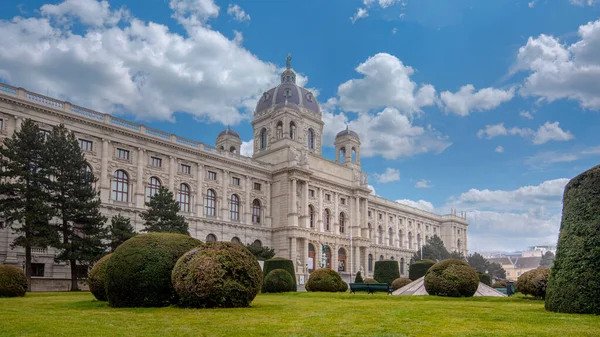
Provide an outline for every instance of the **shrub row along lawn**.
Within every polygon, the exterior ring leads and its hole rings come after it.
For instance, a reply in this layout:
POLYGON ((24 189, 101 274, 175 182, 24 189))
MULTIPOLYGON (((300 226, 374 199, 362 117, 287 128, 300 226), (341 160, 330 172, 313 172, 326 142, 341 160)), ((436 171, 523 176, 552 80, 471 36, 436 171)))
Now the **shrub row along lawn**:
POLYGON ((250 308, 226 309, 183 309, 175 307, 153 308, 111 308, 104 302, 96 301, 89 292, 76 293, 29 293, 23 298, 0 298, 0 336, 246 336, 470 336, 597 336, 600 323, 600 316, 550 313, 545 311, 543 301, 519 298, 458 298, 389 296, 384 294, 308 293, 258 294, 250 308))

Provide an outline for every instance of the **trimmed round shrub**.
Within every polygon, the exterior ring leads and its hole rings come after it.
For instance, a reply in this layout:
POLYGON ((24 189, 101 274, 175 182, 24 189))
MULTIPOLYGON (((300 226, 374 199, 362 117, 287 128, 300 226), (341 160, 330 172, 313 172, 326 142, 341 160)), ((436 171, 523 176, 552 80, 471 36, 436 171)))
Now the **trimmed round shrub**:
POLYGON ((330 269, 326 268, 321 268, 323 269, 318 269, 312 272, 305 286, 306 290, 312 292, 343 292, 348 289, 348 285, 343 281, 338 273, 330 269))
POLYGON ((358 271, 355 277, 354 283, 364 283, 364 280, 363 279, 360 271, 358 271))
POLYGON ((252 253, 240 244, 228 242, 212 242, 206 244, 202 247, 196 248, 183 255, 177 262, 172 272, 172 284, 179 297, 178 305, 182 307, 203 308, 211 308, 220 307, 225 308, 248 307, 260 290, 263 282, 263 275, 259 263, 252 253))
POLYGON ((563 206, 562 217, 556 255, 550 276, 548 281, 545 306, 547 310, 556 312, 593 314, 600 315, 600 251, 600 198, 600 165, 599 165, 575 177, 566 185, 563 197, 563 206))
POLYGON ((426 272, 436 263, 434 260, 426 259, 422 260, 421 260, 414 263, 409 266, 409 279, 413 281, 425 276, 426 272))
POLYGON ((364 283, 367 284, 379 283, 378 281, 372 278, 366 278, 365 280, 364 278, 364 283))
POLYGON ((479 278, 476 270, 464 261, 456 259, 448 259, 439 262, 432 266, 426 273, 424 281, 425 288, 430 295, 453 297, 470 297, 474 295, 479 285, 479 278))
POLYGON ((194 248, 203 245, 200 241, 184 234, 164 233, 150 233, 146 234, 139 234, 120 245, 111 256, 106 265, 105 286, 109 305, 113 307, 161 307, 176 303, 178 298, 171 283, 171 272, 177 261, 182 255, 194 248))
POLYGON ((398 278, 394 280, 391 285, 392 289, 395 290, 399 289, 411 283, 412 282, 410 279, 406 278, 398 278))
POLYGON ((278 269, 283 269, 287 271, 292 277, 293 281, 293 287, 294 287, 291 291, 295 292, 297 287, 296 282, 296 275, 293 261, 283 258, 276 257, 278 258, 273 258, 265 261, 263 268, 263 275, 265 276, 273 270, 278 269))
POLYGON ((539 268, 537 269, 531 270, 520 275, 515 285, 515 289, 516 291, 526 295, 530 295, 538 299, 544 299, 546 295, 548 279, 550 273, 550 269, 546 268, 539 268))
POLYGON ((501 280, 493 283, 492 286, 494 288, 506 288, 507 284, 507 281, 505 280, 501 280))
POLYGON ((96 299, 100 301, 107 301, 105 282, 106 269, 107 263, 109 259, 112 255, 112 253, 103 257, 96 262, 90 271, 88 277, 88 283, 89 289, 96 299))
POLYGON ((490 286, 491 286, 492 282, 491 276, 487 274, 483 273, 478 273, 479 281, 484 284, 490 286))
POLYGON ((294 281, 291 275, 286 270, 282 269, 274 269, 267 274, 264 280, 262 290, 263 293, 275 293, 295 291, 294 281))
POLYGON ((28 284, 27 279, 24 272, 19 268, 14 266, 6 265, 0 265, 0 297, 23 297, 27 290, 28 284))
POLYGON ((389 287, 392 282, 396 279, 400 277, 398 261, 394 260, 385 260, 381 261, 376 261, 374 267, 374 279, 381 283, 386 283, 389 287))

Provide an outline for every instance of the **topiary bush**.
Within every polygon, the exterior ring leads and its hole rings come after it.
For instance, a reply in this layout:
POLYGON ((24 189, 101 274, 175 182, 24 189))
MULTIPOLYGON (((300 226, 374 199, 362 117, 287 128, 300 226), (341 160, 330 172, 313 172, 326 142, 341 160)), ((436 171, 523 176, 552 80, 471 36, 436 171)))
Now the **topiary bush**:
POLYGON ((372 278, 366 278, 365 280, 364 278, 364 283, 367 284, 379 283, 378 281, 372 278))
POLYGON ((267 275, 270 272, 275 269, 284 269, 292 276, 293 280, 294 289, 289 291, 296 291, 297 286, 296 283, 296 275, 295 271, 294 264, 291 260, 283 258, 274 258, 265 261, 263 268, 263 275, 267 275))
POLYGON ((0 265, 0 297, 23 297, 27 290, 28 284, 27 279, 23 271, 19 268, 14 266, 6 265, 0 265))
POLYGON ((360 271, 358 271, 355 277, 354 283, 363 283, 364 281, 363 279, 360 271))
POLYGON ((483 273, 478 273, 479 281, 484 284, 490 286, 491 286, 492 282, 490 275, 483 273))
POLYGON ((392 289, 395 290, 399 289, 411 283, 412 282, 410 279, 406 278, 398 278, 394 280, 391 285, 392 289))
POLYGON ((263 275, 259 263, 251 252, 240 244, 228 242, 212 242, 206 244, 202 247, 196 248, 183 255, 177 262, 172 272, 172 280, 173 286, 179 297, 178 305, 182 307, 203 308, 221 307, 225 308, 248 307, 260 290, 263 282, 263 275))
POLYGON ((424 281, 425 288, 430 295, 453 297, 470 297, 474 295, 479 285, 479 278, 476 270, 464 261, 456 259, 448 259, 439 262, 432 266, 426 273, 424 281))
POLYGON ((275 293, 295 291, 296 289, 293 278, 286 270, 282 269, 274 269, 267 274, 264 280, 262 288, 262 293, 275 293))
POLYGON ((110 307, 160 307, 169 305, 177 302, 177 295, 171 283, 171 272, 177 261, 181 256, 192 249, 203 245, 200 241, 184 234, 164 233, 150 233, 146 234, 140 234, 126 241, 117 248, 108 261, 106 267, 105 284, 107 297, 110 307))
POLYGON ((348 285, 343 281, 338 273, 330 269, 326 268, 321 268, 323 269, 318 269, 312 272, 305 286, 306 290, 312 292, 344 292, 348 289, 348 285))
POLYGON ((531 270, 520 275, 515 285, 515 289, 516 291, 526 295, 530 295, 538 299, 545 299, 546 295, 548 278, 550 273, 550 269, 546 268, 539 268, 537 269, 531 270))
POLYGON ((492 286, 494 288, 506 288, 507 284, 507 281, 505 280, 501 280, 493 283, 492 286))
POLYGON ((88 277, 88 283, 89 289, 96 299, 100 301, 107 301, 106 289, 105 284, 106 269, 107 263, 112 254, 108 254, 103 257, 96 262, 90 271, 88 277))
POLYGON ((600 315, 600 251, 600 198, 600 165, 599 165, 575 177, 566 185, 563 197, 563 205, 562 218, 556 256, 548 282, 545 306, 548 311, 571 313, 583 313, 600 315))
POLYGON ((398 261, 394 260, 385 260, 381 261, 376 261, 374 267, 374 279, 381 283, 386 283, 389 287, 392 282, 396 279, 400 277, 398 261))
POLYGON ((426 259, 415 262, 409 266, 409 279, 413 281, 425 276, 426 272, 436 263, 434 260, 426 259))

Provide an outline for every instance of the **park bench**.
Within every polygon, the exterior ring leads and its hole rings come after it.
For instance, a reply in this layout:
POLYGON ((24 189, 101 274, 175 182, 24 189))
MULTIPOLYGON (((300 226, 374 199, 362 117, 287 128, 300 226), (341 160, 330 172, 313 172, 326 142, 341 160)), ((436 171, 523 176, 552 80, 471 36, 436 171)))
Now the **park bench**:
POLYGON ((392 293, 392 289, 385 283, 350 283, 349 285, 351 294, 352 293, 354 293, 358 291, 365 291, 369 293, 369 294, 373 294, 375 292, 386 292, 390 295, 392 293))

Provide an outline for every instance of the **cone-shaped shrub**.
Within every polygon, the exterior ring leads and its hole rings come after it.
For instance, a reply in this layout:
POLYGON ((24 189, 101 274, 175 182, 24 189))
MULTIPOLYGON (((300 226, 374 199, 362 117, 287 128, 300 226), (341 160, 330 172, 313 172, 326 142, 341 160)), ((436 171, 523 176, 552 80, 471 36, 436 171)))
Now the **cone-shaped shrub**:
POLYGON ((112 254, 108 254, 96 262, 90 271, 88 277, 88 284, 90 292, 94 295, 97 300, 102 301, 107 301, 105 282, 106 269, 107 263, 112 254))
POLYGON ((363 283, 364 281, 363 279, 360 271, 358 271, 355 277, 354 283, 363 283))
POLYGON ((280 269, 274 269, 266 275, 263 284, 262 293, 272 293, 287 292, 296 291, 293 278, 286 270, 280 269))
POLYGON ((381 283, 386 283, 389 287, 392 282, 396 279, 400 277, 398 261, 394 260, 385 260, 381 261, 376 261, 374 267, 374 279, 381 283))
POLYGON ((574 178, 566 186, 563 197, 563 207, 562 218, 556 256, 548 281, 545 306, 547 310, 556 312, 600 314, 600 241, 600 166, 596 166, 574 178))
POLYGON ((26 293, 28 284, 27 279, 23 271, 19 268, 14 266, 6 265, 0 265, 0 297, 23 297, 26 293))
POLYGON ((203 245, 200 241, 184 234, 164 233, 150 233, 146 234, 140 234, 126 241, 117 248, 107 263, 105 281, 107 298, 110 306, 115 307, 157 307, 166 306, 177 302, 177 295, 171 283, 171 272, 177 261, 182 255, 194 248, 203 245))
POLYGON ((426 272, 436 263, 434 260, 426 259, 422 260, 420 260, 410 265, 409 270, 409 279, 413 281, 425 276, 426 272))
POLYGON ((411 283, 412 282, 410 279, 406 278, 398 278, 394 280, 391 285, 392 289, 395 290, 399 289, 411 283))
POLYGON ((172 273, 172 282, 179 298, 179 306, 185 307, 202 308, 224 307, 228 308, 241 307, 248 307, 260 290, 263 282, 263 275, 258 261, 250 251, 240 244, 228 242, 210 242, 199 248, 194 249, 184 255, 177 261, 172 273))
POLYGON ((307 291, 314 292, 344 292, 348 289, 348 285, 343 281, 338 273, 330 269, 325 268, 315 270, 311 273, 308 281, 305 287, 307 291))
POLYGON ((294 267, 294 263, 291 260, 277 257, 278 258, 273 258, 265 261, 263 268, 263 275, 265 276, 273 270, 278 269, 283 269, 287 271, 291 275, 293 279, 293 287, 295 288, 289 291, 296 291, 296 275, 294 267))
POLYGON ((425 276, 424 282, 425 288, 430 295, 453 297, 470 297, 474 295, 479 285, 479 278, 476 270, 464 261, 456 259, 447 259, 437 263, 428 270, 425 276))

